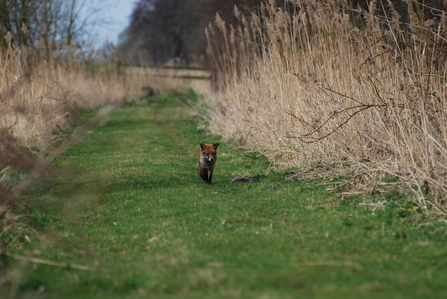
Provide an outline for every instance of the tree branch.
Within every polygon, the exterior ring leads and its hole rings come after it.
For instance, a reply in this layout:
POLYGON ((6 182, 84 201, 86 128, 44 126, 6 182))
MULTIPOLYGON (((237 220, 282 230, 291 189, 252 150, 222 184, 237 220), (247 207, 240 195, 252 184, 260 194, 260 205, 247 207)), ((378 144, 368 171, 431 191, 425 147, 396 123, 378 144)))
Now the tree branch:
MULTIPOLYGON (((343 109, 334 111, 324 122, 315 129, 308 133, 304 134, 300 136, 292 137, 287 138, 295 138, 299 139, 305 143, 314 143, 328 137, 337 131, 345 125, 356 115, 368 109, 373 108, 384 108, 393 107, 404 108, 403 104, 386 103, 381 96, 372 80, 368 77, 369 80, 374 87, 374 91, 380 102, 384 104, 367 104, 363 103, 352 97, 327 87, 320 83, 316 82, 315 83, 319 88, 349 99, 359 104, 355 106, 343 108, 343 109), (334 119, 338 115, 345 112, 348 113, 349 117, 328 133, 318 138, 310 136, 316 133, 320 133, 321 129, 327 125, 330 120, 334 119), (350 114, 348 112, 355 109, 359 109, 350 114), (305 140, 305 138, 312 138, 313 140, 309 141, 305 140)), ((288 111, 287 114, 297 119, 312 129, 312 126, 303 119, 288 111)), ((295 73, 294 75, 298 77, 295 73)))

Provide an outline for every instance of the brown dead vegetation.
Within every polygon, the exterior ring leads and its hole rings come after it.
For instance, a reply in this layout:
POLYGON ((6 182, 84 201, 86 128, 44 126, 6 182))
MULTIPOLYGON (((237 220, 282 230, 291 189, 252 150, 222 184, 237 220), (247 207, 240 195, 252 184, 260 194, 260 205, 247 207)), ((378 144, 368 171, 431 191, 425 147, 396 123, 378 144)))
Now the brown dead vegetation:
POLYGON ((406 23, 390 1, 371 1, 367 10, 354 8, 341 1, 298 1, 289 1, 290 8, 286 11, 277 7, 273 1, 260 7, 260 13, 245 16, 235 7, 235 15, 241 20, 238 27, 229 26, 217 15, 215 25, 207 29, 209 52, 215 59, 215 83, 218 95, 210 99, 209 121, 212 132, 240 142, 243 146, 259 148, 281 167, 303 167, 316 164, 333 164, 347 159, 351 165, 344 175, 353 174, 352 186, 373 185, 380 188, 379 182, 386 176, 396 177, 400 183, 414 191, 416 203, 423 209, 434 207, 435 211, 444 213, 447 193, 447 138, 446 131, 447 119, 446 68, 446 24, 445 11, 437 15, 436 22, 424 19, 424 14, 415 9, 419 3, 408 1, 406 23), (215 44, 214 37, 220 34, 225 36, 225 47, 215 44))

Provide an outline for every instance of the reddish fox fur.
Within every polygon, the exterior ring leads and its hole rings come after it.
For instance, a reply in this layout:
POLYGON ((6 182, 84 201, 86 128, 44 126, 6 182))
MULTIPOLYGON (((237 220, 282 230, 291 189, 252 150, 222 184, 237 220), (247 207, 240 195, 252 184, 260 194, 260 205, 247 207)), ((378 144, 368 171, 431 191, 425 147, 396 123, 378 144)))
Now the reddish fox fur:
POLYGON ((200 177, 208 184, 212 184, 212 180, 213 170, 216 160, 216 151, 220 143, 216 143, 214 144, 200 144, 201 149, 199 153, 198 160, 199 164, 198 171, 200 177))

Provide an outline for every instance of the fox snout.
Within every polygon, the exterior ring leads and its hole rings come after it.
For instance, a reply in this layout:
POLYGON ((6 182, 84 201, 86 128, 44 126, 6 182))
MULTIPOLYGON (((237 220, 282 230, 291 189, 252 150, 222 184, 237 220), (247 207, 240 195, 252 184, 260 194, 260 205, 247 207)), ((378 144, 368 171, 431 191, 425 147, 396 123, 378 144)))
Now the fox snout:
POLYGON ((213 167, 215 162, 215 158, 214 157, 210 157, 205 155, 202 155, 202 165, 200 166, 204 167, 211 168, 213 167))

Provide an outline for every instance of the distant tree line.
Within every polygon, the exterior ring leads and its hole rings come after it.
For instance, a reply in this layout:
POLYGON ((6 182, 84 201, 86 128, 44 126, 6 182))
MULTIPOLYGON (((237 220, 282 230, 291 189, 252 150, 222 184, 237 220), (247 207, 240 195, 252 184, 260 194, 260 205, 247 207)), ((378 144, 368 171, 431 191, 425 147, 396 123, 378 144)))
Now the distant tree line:
MULTIPOLYGON (((169 61, 174 61, 185 66, 192 63, 203 63, 206 50, 206 39, 204 29, 210 22, 213 23, 217 12, 225 22, 234 26, 237 21, 233 14, 235 4, 242 13, 257 12, 262 2, 268 2, 272 0, 138 0, 131 16, 129 26, 121 35, 118 53, 127 63, 138 64, 163 64, 169 61)), ((409 23, 409 11, 411 10, 423 15, 425 19, 431 19, 436 22, 445 10, 444 0, 377 0, 378 16, 386 18, 391 4, 400 13, 402 24, 409 23)), ((371 0, 346 0, 335 2, 347 10, 352 9, 351 20, 361 26, 362 20, 360 10, 367 11, 371 0)), ((281 9, 293 9, 293 1, 273 0, 281 9)), ((323 5, 326 1, 307 1, 309 2, 323 5)))
MULTIPOLYGON (((129 63, 138 64, 162 64, 174 59, 184 65, 202 61, 206 50, 206 39, 204 30, 207 25, 214 20, 217 12, 225 20, 230 23, 236 21, 233 14, 233 10, 235 5, 247 12, 255 9, 263 0, 139 0, 135 5, 128 28, 121 35, 121 42, 119 46, 119 52, 129 63)), ((285 2, 282 0, 275 0, 279 4, 285 2)))
POLYGON ((86 32, 98 23, 97 13, 107 6, 105 4, 95 5, 89 0, 0 0, 0 48, 5 47, 11 44, 35 48, 50 47, 54 48, 63 45, 70 45, 80 42, 86 38, 86 32))

